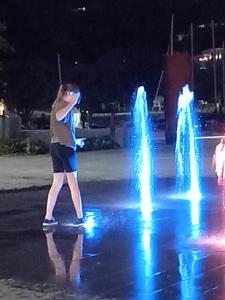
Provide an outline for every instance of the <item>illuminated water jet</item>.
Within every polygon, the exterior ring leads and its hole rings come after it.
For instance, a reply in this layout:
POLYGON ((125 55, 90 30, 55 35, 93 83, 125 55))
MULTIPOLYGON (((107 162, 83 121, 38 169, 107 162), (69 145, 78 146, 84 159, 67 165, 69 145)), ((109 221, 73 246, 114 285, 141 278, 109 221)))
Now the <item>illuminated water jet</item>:
POLYGON ((199 174, 199 151, 196 136, 196 119, 194 105, 194 94, 189 89, 188 85, 185 85, 182 90, 180 94, 178 99, 177 114, 178 121, 177 122, 177 132, 176 149, 177 177, 178 193, 186 193, 189 200, 191 200, 191 219, 192 223, 195 227, 193 234, 198 236, 199 232, 198 224, 199 226, 199 202, 201 198, 199 174))
POLYGON ((177 168, 177 176, 178 188, 179 192, 188 192, 190 197, 194 196, 196 200, 201 198, 199 178, 199 158, 198 147, 196 139, 196 126, 195 128, 196 120, 194 106, 194 94, 189 89, 188 85, 185 85, 182 90, 182 92, 179 96, 178 100, 177 115, 178 118, 177 125, 176 156, 177 168))
POLYGON ((143 86, 140 86, 137 91, 135 102, 133 109, 134 133, 134 138, 133 142, 135 175, 137 182, 137 188, 139 196, 141 203, 141 209, 144 221, 149 221, 151 218, 153 195, 153 169, 151 147, 151 135, 150 137, 151 129, 151 125, 149 117, 147 102, 147 98, 145 90, 143 86))

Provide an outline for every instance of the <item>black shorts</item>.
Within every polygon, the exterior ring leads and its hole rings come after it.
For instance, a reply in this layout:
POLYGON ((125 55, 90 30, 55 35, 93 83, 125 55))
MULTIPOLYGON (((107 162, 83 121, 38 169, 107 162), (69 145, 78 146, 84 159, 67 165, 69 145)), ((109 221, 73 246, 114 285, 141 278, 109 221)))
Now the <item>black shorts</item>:
POLYGON ((74 148, 56 143, 51 143, 50 146, 50 153, 52 158, 53 166, 53 172, 56 173, 62 173, 66 171, 67 173, 77 171, 77 167, 76 154, 74 148))

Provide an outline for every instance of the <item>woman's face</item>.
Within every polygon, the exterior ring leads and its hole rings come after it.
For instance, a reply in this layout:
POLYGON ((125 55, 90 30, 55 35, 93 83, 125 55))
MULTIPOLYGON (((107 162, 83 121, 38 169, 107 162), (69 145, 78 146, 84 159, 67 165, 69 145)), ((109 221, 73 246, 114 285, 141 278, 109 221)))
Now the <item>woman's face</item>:
POLYGON ((64 101, 69 102, 74 102, 74 105, 76 105, 79 99, 80 95, 80 93, 79 92, 69 91, 65 91, 63 98, 64 101))

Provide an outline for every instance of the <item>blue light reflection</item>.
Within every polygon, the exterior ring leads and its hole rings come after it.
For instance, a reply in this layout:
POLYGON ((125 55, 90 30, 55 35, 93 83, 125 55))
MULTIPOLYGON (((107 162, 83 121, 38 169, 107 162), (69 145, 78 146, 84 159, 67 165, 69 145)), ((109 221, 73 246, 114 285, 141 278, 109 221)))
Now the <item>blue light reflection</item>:
POLYGON ((82 227, 77 227, 75 223, 70 222, 62 224, 64 226, 66 226, 71 227, 75 229, 82 230, 82 228, 85 232, 85 235, 87 239, 91 239, 96 240, 100 239, 103 233, 101 227, 100 225, 99 227, 99 223, 102 225, 104 223, 104 219, 102 215, 102 213, 100 209, 90 209, 85 211, 85 221, 82 227))
POLYGON ((138 300, 145 299, 154 300, 154 281, 155 279, 154 274, 155 262, 156 264, 155 258, 153 254, 155 249, 153 249, 152 233, 149 227, 143 225, 141 229, 140 236, 140 242, 137 243, 138 247, 136 249, 136 255, 135 253, 136 261, 136 265, 137 271, 136 275, 137 291, 136 298, 134 298, 138 300))
POLYGON ((197 278, 201 271, 201 258, 202 254, 201 251, 197 250, 185 250, 178 254, 179 262, 179 270, 181 277, 181 282, 180 286, 181 292, 181 300, 191 299, 194 300, 200 299, 200 290, 198 286, 197 285, 197 278))

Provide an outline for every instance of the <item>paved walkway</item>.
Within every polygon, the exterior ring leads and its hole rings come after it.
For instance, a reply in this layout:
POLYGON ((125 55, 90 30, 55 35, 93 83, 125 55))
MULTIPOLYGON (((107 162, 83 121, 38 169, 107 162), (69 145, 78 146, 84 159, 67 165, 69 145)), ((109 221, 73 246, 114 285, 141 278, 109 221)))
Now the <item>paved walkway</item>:
MULTIPOLYGON (((0 157, 0 190, 4 190, 22 188, 26 188, 34 186, 43 186, 51 184, 52 174, 52 167, 50 155, 35 155, 33 156, 4 156, 0 157)), ((130 167, 128 150, 109 150, 107 151, 83 152, 78 154, 79 181, 83 181, 110 180, 130 177, 130 167)))
MULTIPOLYGON (((51 174, 52 170, 51 159, 49 155, 36 155, 32 156, 0 156, 0 191, 45 186, 50 185, 52 176, 51 174)), ((86 152, 79 152, 78 154, 79 182, 101 181, 129 179, 132 178, 131 169, 131 157, 129 149, 118 149, 116 150, 110 150, 86 152)), ((172 177, 176 176, 176 169, 174 157, 174 146, 165 144, 164 140, 159 140, 155 143, 154 156, 155 165, 154 172, 155 176, 160 177, 172 177)), ((202 158, 201 171, 203 176, 213 176, 211 169, 211 160, 213 151, 218 140, 212 139, 207 140, 202 140, 202 158)))

